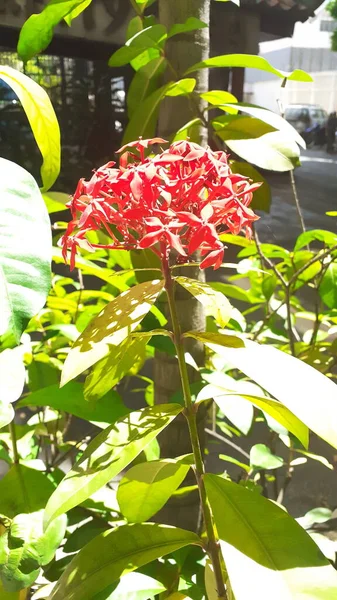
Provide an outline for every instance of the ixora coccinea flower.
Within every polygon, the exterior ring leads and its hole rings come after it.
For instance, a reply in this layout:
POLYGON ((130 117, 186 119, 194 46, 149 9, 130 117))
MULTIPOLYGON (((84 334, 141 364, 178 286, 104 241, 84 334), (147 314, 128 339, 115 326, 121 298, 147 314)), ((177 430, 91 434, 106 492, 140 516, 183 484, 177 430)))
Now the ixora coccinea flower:
POLYGON ((231 171, 226 153, 205 148, 189 141, 177 141, 158 154, 145 157, 145 149, 154 144, 160 145, 168 143, 159 137, 148 140, 139 139, 124 146, 117 152, 121 155, 119 169, 114 162, 110 162, 96 170, 89 181, 80 180, 75 193, 69 205, 73 218, 60 242, 63 248, 63 257, 67 259, 67 251, 70 250, 70 267, 74 267, 77 247, 88 249, 102 248, 134 250, 151 247, 162 259, 167 261, 173 248, 177 262, 187 262, 193 253, 198 250, 203 258, 200 267, 220 268, 223 258, 224 248, 219 238, 219 233, 229 232, 237 235, 242 229, 250 238, 252 223, 258 218, 249 207, 255 190, 259 187, 260 183, 253 183, 246 177, 231 171), (101 244, 90 243, 86 238, 88 232, 101 230, 110 238, 109 243, 101 244))

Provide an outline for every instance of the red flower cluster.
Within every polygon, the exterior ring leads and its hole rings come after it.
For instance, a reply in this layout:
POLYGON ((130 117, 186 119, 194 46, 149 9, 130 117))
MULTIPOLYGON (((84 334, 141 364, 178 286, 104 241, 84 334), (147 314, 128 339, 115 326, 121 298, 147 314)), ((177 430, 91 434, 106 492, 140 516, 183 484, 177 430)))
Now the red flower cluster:
POLYGON ((151 140, 138 140, 120 148, 120 168, 115 168, 115 162, 110 162, 98 169, 88 182, 81 178, 70 205, 73 218, 61 240, 65 260, 69 249, 71 254, 70 265, 74 268, 76 248, 142 249, 151 247, 159 256, 167 258, 172 248, 178 253, 179 260, 185 262, 197 249, 203 257, 200 267, 220 268, 223 258, 224 248, 218 236, 219 232, 230 232, 237 235, 242 229, 250 237, 252 223, 258 218, 249 207, 253 193, 261 184, 251 184, 248 178, 232 172, 225 153, 220 151, 215 152, 188 141, 178 141, 159 154, 146 158, 144 150, 152 144, 167 143, 159 137, 151 140), (112 241, 108 244, 98 244, 87 242, 86 233, 102 230, 112 241))

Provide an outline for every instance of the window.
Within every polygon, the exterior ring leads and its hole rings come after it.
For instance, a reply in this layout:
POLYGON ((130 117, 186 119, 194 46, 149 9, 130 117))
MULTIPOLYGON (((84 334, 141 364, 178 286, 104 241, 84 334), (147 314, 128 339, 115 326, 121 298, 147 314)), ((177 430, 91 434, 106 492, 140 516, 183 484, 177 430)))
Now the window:
POLYGON ((332 19, 330 20, 322 20, 320 23, 320 31, 333 32, 336 30, 337 30, 337 21, 336 21, 332 19))

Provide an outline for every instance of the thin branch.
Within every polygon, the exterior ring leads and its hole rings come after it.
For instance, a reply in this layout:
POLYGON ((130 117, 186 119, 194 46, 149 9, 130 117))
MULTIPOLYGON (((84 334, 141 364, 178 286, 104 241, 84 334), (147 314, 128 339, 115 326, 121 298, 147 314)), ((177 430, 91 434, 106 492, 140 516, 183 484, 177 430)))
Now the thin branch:
POLYGON ((216 432, 211 430, 212 429, 205 428, 205 432, 214 437, 220 440, 224 443, 228 445, 244 456, 249 459, 250 458, 249 454, 233 442, 229 440, 225 437, 216 432))

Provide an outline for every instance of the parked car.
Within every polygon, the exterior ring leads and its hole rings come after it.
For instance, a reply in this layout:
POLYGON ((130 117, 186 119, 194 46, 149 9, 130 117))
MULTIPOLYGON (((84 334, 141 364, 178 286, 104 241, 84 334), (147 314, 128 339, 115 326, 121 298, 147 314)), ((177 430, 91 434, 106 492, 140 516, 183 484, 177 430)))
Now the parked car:
POLYGON ((308 145, 315 144, 320 145, 324 145, 326 136, 326 126, 328 115, 324 109, 318 105, 304 104, 291 104, 286 107, 285 112, 285 118, 301 135, 308 145))

